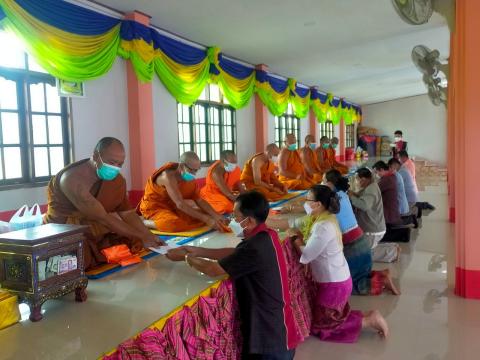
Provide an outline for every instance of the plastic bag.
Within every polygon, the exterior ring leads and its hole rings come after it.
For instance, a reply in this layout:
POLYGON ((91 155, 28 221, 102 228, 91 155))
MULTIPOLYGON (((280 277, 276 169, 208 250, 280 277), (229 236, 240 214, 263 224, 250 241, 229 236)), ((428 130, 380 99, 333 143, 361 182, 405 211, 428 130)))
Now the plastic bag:
POLYGON ((11 230, 14 231, 28 228, 38 226, 42 224, 42 216, 39 205, 36 204, 29 210, 27 205, 23 205, 12 217, 9 222, 11 230))
POLYGON ((6 233, 11 231, 11 228, 10 223, 2 221, 0 221, 0 234, 6 233))

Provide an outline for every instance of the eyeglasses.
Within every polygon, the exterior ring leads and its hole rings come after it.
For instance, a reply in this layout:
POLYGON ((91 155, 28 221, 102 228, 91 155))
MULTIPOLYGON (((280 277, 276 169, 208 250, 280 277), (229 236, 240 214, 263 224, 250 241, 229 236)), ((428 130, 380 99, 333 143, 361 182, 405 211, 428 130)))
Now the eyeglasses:
POLYGON ((305 201, 308 202, 317 202, 317 200, 313 199, 311 199, 305 198, 305 201))

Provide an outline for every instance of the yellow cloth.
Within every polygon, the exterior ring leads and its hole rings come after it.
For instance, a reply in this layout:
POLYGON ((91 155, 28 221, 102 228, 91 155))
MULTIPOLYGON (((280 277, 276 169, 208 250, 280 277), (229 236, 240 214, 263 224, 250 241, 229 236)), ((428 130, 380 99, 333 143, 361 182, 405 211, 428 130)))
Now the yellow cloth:
POLYGON ((9 292, 0 291, 0 329, 2 329, 19 322, 20 318, 18 303, 18 297, 9 293, 9 292))
POLYGON ((190 231, 176 232, 170 232, 154 230, 151 230, 152 233, 158 235, 176 236, 183 237, 192 237, 200 235, 210 230, 211 230, 211 228, 207 226, 203 226, 196 229, 190 231))

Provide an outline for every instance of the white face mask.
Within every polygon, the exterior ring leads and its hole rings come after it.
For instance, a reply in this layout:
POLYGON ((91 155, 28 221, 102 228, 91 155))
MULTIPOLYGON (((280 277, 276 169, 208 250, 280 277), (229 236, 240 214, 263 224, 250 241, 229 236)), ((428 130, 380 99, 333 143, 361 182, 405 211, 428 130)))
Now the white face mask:
POLYGON ((245 219, 240 222, 238 222, 234 219, 232 219, 229 224, 229 226, 233 233, 238 237, 244 237, 244 229, 241 225, 241 224, 245 219))
POLYGON ((225 163, 224 168, 226 172, 232 172, 236 169, 237 165, 237 164, 227 162, 226 160, 225 163))
POLYGON ((278 156, 272 156, 272 160, 271 158, 272 162, 277 163, 278 161, 278 156))
POLYGON ((307 214, 308 215, 312 215, 310 214, 314 211, 313 210, 309 203, 307 202, 304 203, 304 208, 307 214))
POLYGON ((402 140, 402 138, 400 137, 395 137, 395 142, 398 142, 402 140))

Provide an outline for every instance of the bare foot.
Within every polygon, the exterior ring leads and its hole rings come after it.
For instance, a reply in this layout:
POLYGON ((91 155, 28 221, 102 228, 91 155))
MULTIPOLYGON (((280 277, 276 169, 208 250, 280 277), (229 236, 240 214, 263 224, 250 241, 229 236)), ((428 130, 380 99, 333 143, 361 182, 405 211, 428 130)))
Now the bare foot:
POLYGON ((377 331, 380 336, 384 338, 387 338, 389 334, 389 329, 386 321, 377 309, 364 314, 364 318, 362 324, 364 328, 368 327, 373 329, 377 331))
POLYGON ((394 283, 393 282, 389 269, 386 269, 382 271, 382 272, 384 276, 384 284, 385 288, 389 290, 395 295, 400 295, 401 293, 396 287, 394 283))
POLYGON ((397 255, 395 259, 392 261, 395 262, 399 261, 401 253, 401 249, 400 245, 396 244, 397 251, 397 255))

